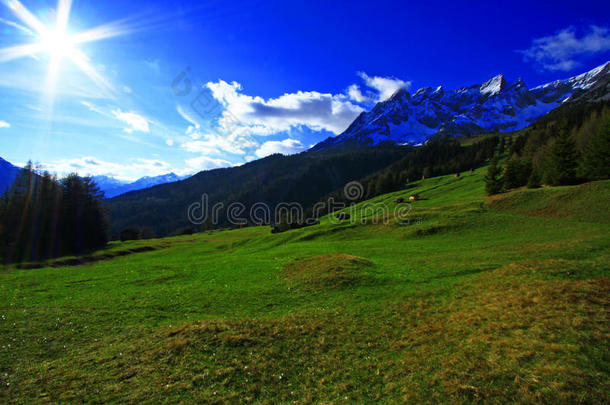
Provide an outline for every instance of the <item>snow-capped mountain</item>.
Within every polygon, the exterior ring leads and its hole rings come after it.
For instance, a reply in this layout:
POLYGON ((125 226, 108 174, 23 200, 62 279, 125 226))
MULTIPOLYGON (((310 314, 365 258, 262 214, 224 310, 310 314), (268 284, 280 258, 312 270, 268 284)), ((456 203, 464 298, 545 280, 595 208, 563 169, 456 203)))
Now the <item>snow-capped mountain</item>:
POLYGON ((186 177, 181 177, 173 173, 166 174, 152 177, 147 176, 139 179, 133 182, 127 182, 103 175, 93 177, 93 179, 103 192, 108 199, 128 192, 152 187, 158 185, 182 180, 186 177))
POLYGON ((510 83, 501 73, 482 84, 446 91, 441 85, 435 89, 430 87, 422 88, 411 94, 405 89, 398 90, 391 98, 376 105, 371 111, 361 113, 349 127, 339 136, 329 138, 313 147, 313 151, 346 144, 374 145, 387 141, 403 144, 421 144, 434 135, 443 136, 473 135, 483 133, 512 131, 522 129, 561 104, 580 97, 590 89, 602 94, 597 98, 605 98, 610 94, 604 84, 610 77, 610 61, 592 70, 568 79, 556 81, 529 89, 522 79, 510 83))
MULTIPOLYGON (((111 198, 128 192, 152 187, 158 185, 183 180, 190 176, 179 176, 173 173, 166 174, 152 177, 143 177, 133 182, 122 181, 108 176, 101 175, 92 177, 95 182, 104 193, 106 198, 111 198)), ((0 195, 12 184, 20 169, 4 159, 0 158, 0 195)))

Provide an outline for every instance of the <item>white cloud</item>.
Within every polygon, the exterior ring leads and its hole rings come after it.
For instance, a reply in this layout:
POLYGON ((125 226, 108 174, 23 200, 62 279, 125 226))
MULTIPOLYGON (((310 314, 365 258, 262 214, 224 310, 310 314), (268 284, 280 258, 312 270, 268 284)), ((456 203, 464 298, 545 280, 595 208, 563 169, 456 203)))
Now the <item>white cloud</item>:
POLYGON ((198 127, 192 126, 188 126, 185 132, 190 138, 196 140, 196 139, 200 139, 202 136, 201 132, 198 127))
POLYGON ((369 76, 363 72, 359 72, 358 75, 364 80, 366 85, 371 88, 375 89, 379 94, 376 101, 382 101, 386 100, 394 94, 398 90, 402 88, 410 89, 411 82, 406 82, 402 80, 395 78, 391 77, 369 76))
POLYGON ((130 94, 132 93, 132 89, 128 86, 124 85, 122 87, 123 92, 128 93, 126 94, 130 94))
POLYGON ((180 116, 188 122, 195 128, 199 128, 201 126, 200 125, 194 113, 190 112, 189 109, 184 107, 180 105, 177 105, 176 109, 180 116))
POLYGON ((82 176, 89 175, 93 176, 104 175, 127 181, 133 181, 145 176, 155 176, 165 174, 171 172, 172 168, 170 164, 162 160, 138 158, 130 160, 124 163, 117 163, 105 161, 91 156, 86 156, 78 158, 57 160, 43 165, 43 169, 62 176, 72 172, 75 172, 82 176))
POLYGON ((316 91, 301 91, 284 94, 276 98, 266 98, 245 94, 242 85, 236 81, 229 82, 222 80, 207 83, 204 88, 209 94, 200 105, 196 103, 188 106, 177 105, 176 109, 179 115, 190 124, 186 130, 186 134, 191 140, 181 143, 181 147, 192 153, 199 153, 205 156, 220 156, 224 153, 242 155, 246 161, 256 156, 260 157, 275 153, 292 154, 307 148, 298 141, 290 138, 279 141, 266 142, 261 145, 257 137, 275 135, 305 128, 314 131, 327 131, 337 135, 343 132, 364 109, 357 103, 369 103, 387 98, 400 88, 410 86, 410 82, 390 77, 370 77, 364 73, 358 73, 369 89, 365 95, 357 84, 350 86, 344 94, 321 93, 316 91), (197 111, 200 106, 205 111, 197 111))
POLYGON ((303 151, 306 147, 299 141, 291 138, 287 138, 282 141, 269 141, 262 144, 260 148, 256 150, 255 154, 260 158, 268 156, 275 153, 279 153, 284 155, 288 155, 296 153, 303 151))
POLYGON ((353 84, 348 87, 348 96, 353 100, 360 103, 370 101, 369 97, 363 95, 361 91, 359 86, 357 84, 353 84))
POLYGON ((359 106, 347 101, 345 95, 335 95, 313 91, 305 92, 287 93, 277 98, 265 99, 261 97, 243 94, 241 85, 236 82, 228 83, 220 79, 218 82, 210 82, 206 85, 211 91, 213 96, 225 108, 217 122, 219 133, 234 135, 241 132, 239 136, 256 135, 264 136, 286 131, 296 128, 305 127, 315 131, 325 130, 337 134, 341 133, 363 109, 359 106))
POLYGON ((185 162, 188 167, 185 171, 189 173, 198 172, 204 170, 208 170, 218 168, 234 166, 231 162, 223 159, 216 159, 205 156, 201 156, 195 158, 187 159, 185 162))
POLYGON ((103 175, 130 182, 134 181, 145 176, 156 176, 173 172, 179 175, 183 175, 192 174, 204 170, 233 166, 233 163, 227 160, 219 158, 212 158, 205 156, 201 156, 185 160, 185 167, 181 169, 174 167, 165 161, 157 159, 136 158, 120 163, 105 161, 92 156, 84 156, 77 158, 56 160, 52 162, 42 165, 42 169, 63 176, 70 173, 77 173, 82 176, 94 176, 103 175))
POLYGON ((149 132, 149 127, 148 120, 142 116, 136 113, 132 112, 123 112, 120 108, 112 111, 113 115, 118 119, 126 123, 128 127, 124 129, 126 132, 130 133, 134 131, 149 132))
POLYGON ((166 139, 166 144, 171 147, 172 146, 174 145, 174 140, 172 139, 166 139))
POLYGON ((30 110, 38 112, 42 112, 44 111, 42 107, 38 105, 29 104, 25 104, 24 107, 30 110))
POLYGON ((200 153, 206 155, 215 155, 220 154, 220 150, 211 142, 203 141, 191 141, 181 144, 182 148, 183 148, 189 152, 194 153, 200 153))
POLYGON ((255 148, 259 145, 251 138, 239 135, 234 135, 224 136, 217 134, 203 134, 196 130, 187 130, 187 134, 194 140, 182 144, 183 148, 190 152, 197 153, 202 153, 208 155, 213 155, 220 154, 223 152, 232 154, 245 155, 247 149, 255 148))
POLYGON ((130 134, 135 131, 146 132, 150 132, 149 124, 154 122, 134 112, 125 112, 118 108, 110 112, 88 101, 81 101, 81 104, 89 109, 90 111, 95 112, 105 117, 117 119, 127 124, 129 126, 123 130, 130 134))
POLYGON ((529 49, 519 51, 517 52, 522 53, 526 62, 533 62, 543 69, 553 71, 568 71, 580 66, 579 58, 599 53, 610 51, 610 29, 606 27, 601 27, 592 25, 579 36, 577 30, 573 27, 569 27, 559 31, 553 35, 534 39, 529 49))
POLYGON ((10 123, 6 122, 7 121, 0 120, 0 128, 9 128, 11 127, 10 123))
POLYGON ((100 108, 93 104, 87 101, 81 101, 81 104, 88 108, 90 111, 95 112, 104 116, 108 117, 112 116, 100 108))

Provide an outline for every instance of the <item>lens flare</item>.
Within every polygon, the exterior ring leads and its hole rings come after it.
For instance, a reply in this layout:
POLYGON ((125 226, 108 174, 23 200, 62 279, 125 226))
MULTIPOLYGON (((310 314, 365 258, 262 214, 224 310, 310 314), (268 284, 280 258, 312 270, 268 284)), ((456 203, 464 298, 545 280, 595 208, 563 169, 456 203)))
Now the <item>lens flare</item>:
POLYGON ((8 7, 23 26, 13 23, 32 36, 34 40, 30 43, 0 49, 0 63, 23 57, 35 57, 39 54, 47 54, 49 63, 45 87, 46 94, 51 100, 54 96, 55 86, 58 79, 60 65, 64 59, 69 60, 91 79, 99 87, 108 95, 113 96, 115 91, 112 85, 95 69, 90 60, 79 47, 88 42, 97 41, 130 33, 130 28, 121 22, 107 24, 79 33, 70 34, 68 28, 72 0, 58 0, 56 12, 56 20, 54 26, 48 26, 43 23, 18 0, 6 0, 2 2, 8 7))

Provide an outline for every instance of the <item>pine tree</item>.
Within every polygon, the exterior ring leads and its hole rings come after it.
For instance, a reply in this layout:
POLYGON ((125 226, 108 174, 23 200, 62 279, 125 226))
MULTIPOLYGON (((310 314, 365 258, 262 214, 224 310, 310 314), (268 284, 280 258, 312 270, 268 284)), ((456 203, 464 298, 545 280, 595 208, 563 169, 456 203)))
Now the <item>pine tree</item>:
POLYGON ((502 168, 498 164, 498 155, 495 155, 491 160, 489 167, 485 176, 485 189, 487 194, 490 195, 497 194, 503 191, 503 187, 502 168))
POLYGON ((102 194, 91 178, 81 178, 75 174, 71 174, 60 181, 63 186, 63 211, 62 220, 63 240, 66 244, 68 251, 79 254, 91 249, 102 247, 107 243, 107 224, 104 211, 101 202, 102 194))
POLYGON ((504 153, 506 148, 505 147, 505 138, 503 137, 501 137, 498 144, 497 148, 497 152, 499 156, 502 156, 504 153))
POLYGON ((504 183, 505 189, 511 189, 516 188, 521 186, 521 166, 520 162, 518 158, 513 157, 508 161, 504 170, 504 183))
POLYGON ((605 124, 601 126, 600 130, 594 135, 587 146, 583 155, 583 159, 581 165, 581 172, 585 178, 592 180, 606 179, 610 178, 610 119, 605 124))
POLYGON ((389 171, 387 171, 379 176, 378 177, 376 187, 376 195, 384 194, 392 191, 394 187, 394 179, 392 173, 389 171))
POLYGON ((515 155, 508 161, 506 167, 504 171, 504 184, 506 189, 511 189, 520 187, 526 185, 528 181, 530 175, 532 171, 532 164, 529 159, 525 159, 521 160, 515 155))
POLYGON ((513 148, 513 139, 512 137, 508 137, 506 141, 506 144, 505 148, 509 153, 511 155, 514 153, 513 148))
POLYGON ((427 166, 423 169, 422 174, 422 178, 428 178, 432 176, 432 171, 429 166, 427 166))
POLYGON ((576 171, 578 166, 578 155, 576 149, 576 145, 565 129, 562 129, 559 134, 555 139, 549 156, 547 162, 545 174, 545 183, 552 185, 569 185, 577 183, 576 171))
POLYGON ((527 188, 539 188, 541 185, 541 179, 539 174, 536 170, 532 170, 529 177, 527 181, 527 188))
POLYGON ((87 250, 103 247, 107 242, 107 225, 105 213, 101 201, 101 193, 91 179, 82 179, 72 174, 60 182, 48 173, 41 173, 28 164, 17 176, 13 184, 0 202, 0 254, 4 262, 37 261, 65 254, 80 254, 87 250))
POLYGON ((375 181, 372 181, 372 180, 368 182, 366 194, 366 199, 368 199, 372 198, 376 196, 376 185, 375 181))

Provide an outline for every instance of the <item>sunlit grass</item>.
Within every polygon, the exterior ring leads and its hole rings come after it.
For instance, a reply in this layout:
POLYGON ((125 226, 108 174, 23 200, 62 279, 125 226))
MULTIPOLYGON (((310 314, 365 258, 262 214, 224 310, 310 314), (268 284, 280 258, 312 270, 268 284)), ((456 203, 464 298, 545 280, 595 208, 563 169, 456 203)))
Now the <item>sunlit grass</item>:
POLYGON ((399 221, 333 224, 327 217, 320 225, 273 235, 266 226, 154 240, 117 243, 91 256, 84 265, 30 269, 7 268, 0 275, 0 399, 4 402, 26 403, 50 401, 179 402, 346 402, 489 402, 604 403, 608 401, 608 307, 610 237, 606 204, 610 182, 600 182, 573 187, 518 191, 490 199, 483 197, 482 172, 436 178, 415 183, 412 188, 376 198, 393 208, 397 199, 417 192, 424 199, 414 202, 407 221, 399 221))

